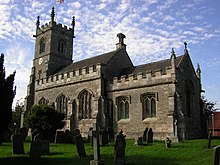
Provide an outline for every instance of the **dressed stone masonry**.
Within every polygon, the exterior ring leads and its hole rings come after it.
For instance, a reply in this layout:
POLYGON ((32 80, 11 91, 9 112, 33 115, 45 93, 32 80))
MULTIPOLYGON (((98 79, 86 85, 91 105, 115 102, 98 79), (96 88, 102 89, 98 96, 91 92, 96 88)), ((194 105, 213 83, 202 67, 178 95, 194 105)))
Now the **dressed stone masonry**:
POLYGON ((66 117, 66 125, 64 129, 74 130, 79 129, 83 137, 87 137, 89 129, 96 122, 96 118, 99 108, 101 114, 102 126, 104 130, 114 130, 115 135, 120 129, 126 134, 126 138, 134 138, 142 136, 145 129, 150 127, 154 132, 154 139, 160 139, 165 140, 168 136, 172 141, 197 138, 202 136, 202 122, 201 118, 203 114, 200 107, 201 89, 201 71, 199 65, 196 71, 193 66, 185 43, 184 55, 178 56, 175 55, 174 49, 172 49, 171 58, 142 65, 134 66, 126 50, 126 46, 124 43, 125 35, 121 33, 118 34, 119 41, 116 45, 116 50, 76 62, 72 62, 73 43, 75 20, 73 16, 71 29, 56 23, 54 19, 54 7, 51 13, 51 21, 40 28, 39 15, 36 24, 36 34, 33 36, 36 38, 35 51, 32 70, 28 87, 24 115, 35 104, 49 104, 55 106, 55 110, 65 113, 66 117), (98 102, 99 98, 102 98, 102 103, 100 108, 98 102))

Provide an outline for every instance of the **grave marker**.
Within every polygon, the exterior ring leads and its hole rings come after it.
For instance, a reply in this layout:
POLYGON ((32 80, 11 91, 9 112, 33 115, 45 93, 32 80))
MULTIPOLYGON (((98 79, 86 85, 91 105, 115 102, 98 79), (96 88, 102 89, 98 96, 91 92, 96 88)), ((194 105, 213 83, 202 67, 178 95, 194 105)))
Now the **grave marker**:
POLYGON ((13 135, 12 138, 13 152, 13 154, 24 154, 24 142, 23 135, 19 133, 20 134, 13 135))
POLYGON ((126 146, 125 135, 123 135, 123 131, 121 130, 119 134, 117 135, 115 144, 114 149, 114 165, 124 165, 125 163, 125 148, 126 146))

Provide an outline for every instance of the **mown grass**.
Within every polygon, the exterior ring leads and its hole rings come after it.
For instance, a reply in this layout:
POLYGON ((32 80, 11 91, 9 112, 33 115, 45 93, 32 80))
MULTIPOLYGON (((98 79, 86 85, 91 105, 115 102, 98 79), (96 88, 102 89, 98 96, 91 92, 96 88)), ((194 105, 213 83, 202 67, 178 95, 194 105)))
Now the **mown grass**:
MULTIPOLYGON (((166 149, 163 141, 154 141, 153 145, 149 145, 139 146, 134 145, 134 140, 126 140, 126 164, 129 165, 211 165, 213 156, 213 149, 207 149, 207 139, 199 140, 193 140, 172 144, 172 148, 166 149)), ((93 159, 93 149, 89 143, 85 143, 86 152, 89 157, 79 160, 75 145, 71 144, 50 144, 50 155, 43 155, 40 162, 30 162, 29 158, 30 142, 25 142, 25 155, 12 155, 12 145, 9 141, 9 143, 4 143, 0 148, 0 165, 27 165, 31 164, 48 165, 88 165, 89 161, 93 159)), ((115 143, 111 142, 104 147, 101 147, 101 157, 105 162, 106 165, 112 165, 114 154, 114 144, 115 143)), ((212 140, 212 146, 220 145, 220 140, 212 140)))

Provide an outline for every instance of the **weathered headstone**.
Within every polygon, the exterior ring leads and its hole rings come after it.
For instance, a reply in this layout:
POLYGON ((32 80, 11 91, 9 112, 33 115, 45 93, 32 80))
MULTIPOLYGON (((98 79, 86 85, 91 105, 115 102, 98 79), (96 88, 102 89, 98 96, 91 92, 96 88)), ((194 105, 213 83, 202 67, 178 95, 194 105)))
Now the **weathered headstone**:
POLYGON ((213 165, 219 165, 219 160, 220 150, 220 146, 216 146, 215 148, 214 146, 214 150, 213 161, 213 165))
POLYGON ((144 131, 143 136, 143 141, 146 142, 147 142, 148 135, 147 137, 148 132, 148 128, 147 127, 144 131))
POLYGON ((148 131, 147 136, 147 142, 148 144, 153 143, 153 132, 151 127, 148 131))
POLYGON ((138 145, 143 145, 143 138, 141 137, 137 137, 139 138, 135 139, 135 144, 138 145))
POLYGON ((31 142, 30 151, 30 155, 29 156, 31 161, 35 163, 39 162, 41 159, 42 150, 42 146, 40 141, 33 141, 31 142))
POLYGON ((125 135, 123 135, 123 131, 121 130, 119 134, 117 135, 115 144, 114 149, 114 165, 124 165, 125 163, 125 150, 126 144, 125 135))
POLYGON ((64 131, 62 130, 56 130, 55 141, 54 143, 63 143, 63 141, 64 131))
POLYGON ((79 135, 74 135, 75 143, 79 157, 80 158, 82 158, 87 157, 84 145, 81 134, 77 134, 79 135))
POLYGON ((108 132, 105 130, 103 130, 101 134, 102 143, 103 147, 104 145, 108 144, 108 132))
POLYGON ((92 160, 90 161, 90 165, 104 165, 104 161, 102 160, 100 160, 100 151, 99 136, 100 133, 99 132, 99 127, 98 123, 94 123, 93 126, 93 146, 94 156, 94 160, 92 160))
POLYGON ((24 154, 24 142, 23 135, 21 134, 16 134, 18 135, 13 135, 12 138, 13 150, 13 154, 24 154))
POLYGON ((165 140, 165 144, 166 148, 171 148, 171 141, 168 136, 165 140))

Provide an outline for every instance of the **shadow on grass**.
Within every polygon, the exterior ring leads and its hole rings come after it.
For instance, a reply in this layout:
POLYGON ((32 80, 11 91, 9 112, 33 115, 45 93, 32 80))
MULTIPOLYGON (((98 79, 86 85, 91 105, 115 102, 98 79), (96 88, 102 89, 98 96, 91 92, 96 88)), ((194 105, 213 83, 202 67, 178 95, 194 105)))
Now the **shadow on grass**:
MULTIPOLYGON (((93 155, 89 155, 88 157, 81 159, 77 157, 73 157, 67 158, 61 156, 59 157, 50 157, 50 155, 54 155, 56 154, 60 155, 61 154, 57 152, 55 153, 50 153, 50 154, 46 156, 42 156, 40 161, 36 162, 31 162, 28 155, 20 156, 11 156, 4 158, 0 158, 0 164, 3 165, 20 165, 18 164, 27 165, 73 165, 71 164, 78 165, 88 165, 91 159, 92 160, 93 159, 93 155)), ((166 158, 162 158, 146 156, 136 155, 138 156, 126 156, 126 165, 159 165, 157 164, 164 165, 176 165, 178 164, 178 160, 176 159, 166 158)), ((105 155, 101 155, 101 159, 104 160, 105 164, 106 165, 112 165, 113 163, 113 156, 111 155, 103 154, 105 155)))

